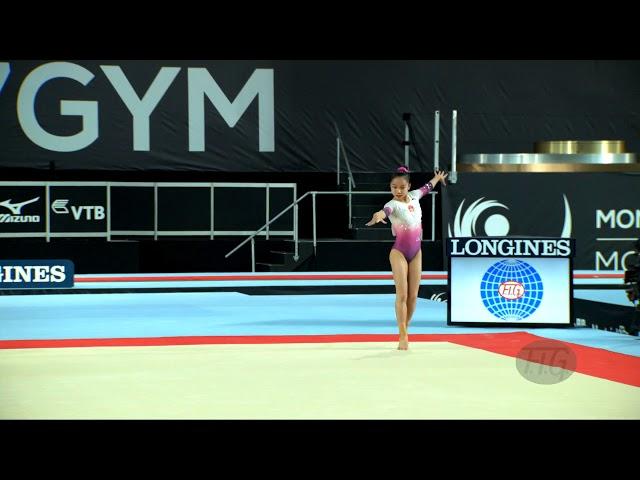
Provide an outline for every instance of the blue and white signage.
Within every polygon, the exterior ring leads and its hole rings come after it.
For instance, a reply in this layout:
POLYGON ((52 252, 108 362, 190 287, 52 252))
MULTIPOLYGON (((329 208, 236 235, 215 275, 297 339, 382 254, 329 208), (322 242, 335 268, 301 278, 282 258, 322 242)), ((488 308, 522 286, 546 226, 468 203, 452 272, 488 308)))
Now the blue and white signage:
POLYGON ((49 288, 72 288, 74 283, 74 265, 72 261, 68 260, 0 260, 0 289, 49 288))
POLYGON ((448 323, 453 324, 552 325, 567 325, 571 323, 571 258, 574 244, 568 238, 555 242, 551 240, 517 239, 495 239, 485 245, 478 239, 449 239, 447 248, 450 259, 449 282, 449 310, 448 323))

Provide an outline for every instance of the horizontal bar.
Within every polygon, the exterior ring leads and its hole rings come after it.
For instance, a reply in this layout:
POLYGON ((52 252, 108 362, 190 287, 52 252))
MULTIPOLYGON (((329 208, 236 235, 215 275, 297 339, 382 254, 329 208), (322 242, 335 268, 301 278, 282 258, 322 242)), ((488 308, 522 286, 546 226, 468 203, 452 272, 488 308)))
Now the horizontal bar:
POLYGON ((8 232, 4 233, 0 233, 0 238, 42 238, 46 237, 46 232, 8 232))
POLYGON ((50 237, 62 238, 65 237, 106 237, 108 236, 107 232, 50 232, 50 237))

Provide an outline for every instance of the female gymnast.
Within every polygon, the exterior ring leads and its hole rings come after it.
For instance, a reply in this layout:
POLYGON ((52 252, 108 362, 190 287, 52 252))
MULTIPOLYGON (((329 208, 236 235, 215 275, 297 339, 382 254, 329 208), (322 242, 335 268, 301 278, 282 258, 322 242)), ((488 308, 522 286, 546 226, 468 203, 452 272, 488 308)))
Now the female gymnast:
POLYGON ((396 291, 395 311, 399 332, 399 350, 408 350, 408 326, 415 310, 422 271, 422 254, 421 249, 422 231, 420 199, 434 189, 439 181, 446 185, 445 178, 449 175, 443 171, 436 171, 434 177, 423 186, 416 190, 408 191, 411 187, 408 168, 402 166, 392 175, 390 186, 393 199, 386 203, 383 209, 374 213, 371 220, 365 225, 370 226, 380 222, 387 223, 384 219, 388 217, 391 221, 392 234, 397 237, 389 255, 396 291))

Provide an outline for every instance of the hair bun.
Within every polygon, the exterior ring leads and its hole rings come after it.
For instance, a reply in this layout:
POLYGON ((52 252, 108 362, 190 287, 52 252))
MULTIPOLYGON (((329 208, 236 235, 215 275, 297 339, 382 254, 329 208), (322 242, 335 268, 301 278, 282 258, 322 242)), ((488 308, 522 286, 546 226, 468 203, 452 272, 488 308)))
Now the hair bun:
POLYGON ((409 169, 405 166, 400 166, 402 167, 397 168, 397 172, 400 173, 409 173, 409 169))

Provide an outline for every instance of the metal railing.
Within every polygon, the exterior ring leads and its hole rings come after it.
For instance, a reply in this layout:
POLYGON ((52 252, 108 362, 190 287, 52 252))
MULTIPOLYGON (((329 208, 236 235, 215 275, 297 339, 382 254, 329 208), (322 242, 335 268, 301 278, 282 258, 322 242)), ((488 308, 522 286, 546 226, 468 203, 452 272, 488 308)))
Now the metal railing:
MULTIPOLYGON (((0 238, 45 238, 48 243, 51 238, 70 237, 103 237, 108 241, 112 241, 112 236, 153 236, 155 241, 160 236, 207 236, 213 240, 216 235, 234 236, 253 233, 253 227, 235 230, 216 228, 214 220, 214 204, 215 192, 223 188, 265 188, 265 220, 270 221, 270 192, 274 189, 291 189, 292 200, 296 199, 298 186, 294 183, 254 183, 232 182, 135 182, 63 181, 0 181, 0 188, 5 187, 39 187, 45 190, 32 194, 41 198, 44 192, 44 223, 38 218, 34 223, 33 230, 25 231, 0 231, 0 238), (203 230, 163 230, 159 225, 159 191, 166 187, 171 187, 205 189, 209 191, 209 197, 206 201, 211 208, 209 229, 203 230), (69 192, 62 194, 51 192, 51 188, 63 187, 72 188, 92 187, 104 189, 100 200, 91 199, 87 202, 98 203, 97 207, 103 208, 104 217, 95 220, 104 220, 104 226, 97 225, 94 230, 75 230, 68 227, 60 231, 52 231, 52 209, 55 215, 62 213, 69 214, 66 198, 60 206, 51 201, 60 195, 67 196, 69 192), (152 199, 152 210, 147 213, 154 216, 147 230, 112 230, 113 218, 112 211, 113 189, 124 188, 147 189, 152 199)), ((293 228, 275 231, 267 229, 265 237, 293 235, 293 228)), ((13 222, 6 222, 6 226, 13 227, 13 222)), ((293 225, 298 220, 294 216, 293 225)), ((4 223, 0 216, 0 223, 4 223)), ((74 208, 72 203, 69 208, 74 208)))
MULTIPOLYGON (((313 242, 314 256, 317 252, 317 234, 316 195, 323 195, 350 195, 379 194, 389 195, 389 191, 344 192, 326 191, 309 191, 304 194, 298 199, 288 206, 268 222, 226 254, 226 259, 251 240, 252 272, 255 272, 255 237, 259 234, 273 222, 292 208, 294 208, 294 261, 299 260, 298 215, 298 205, 301 201, 309 196, 312 196, 313 234, 313 242)), ((438 192, 432 191, 428 193, 431 195, 432 205, 431 230, 431 241, 435 241, 435 196, 438 192)), ((349 223, 351 228, 351 216, 349 216, 349 223)))
POLYGON ((336 122, 334 120, 334 127, 336 134, 336 146, 337 168, 337 185, 340 185, 340 175, 341 171, 340 158, 341 151, 345 159, 345 161, 349 178, 348 186, 349 184, 349 191, 356 186, 344 144, 338 127, 336 122))
MULTIPOLYGON (((251 240, 252 264, 252 271, 255 271, 255 237, 276 220, 290 209, 294 207, 294 239, 295 245, 294 260, 299 260, 298 217, 298 205, 305 197, 312 196, 313 209, 313 246, 315 255, 317 246, 316 223, 316 195, 348 195, 349 229, 353 228, 352 221, 352 196, 360 194, 389 194, 388 190, 382 192, 376 191, 355 192, 351 189, 356 187, 345 147, 337 123, 333 121, 336 137, 337 185, 340 185, 341 163, 341 153, 344 157, 349 180, 347 192, 333 192, 311 191, 296 200, 258 230, 225 255, 226 259, 251 240)), ((449 181, 455 184, 457 180, 456 161, 457 131, 457 110, 452 110, 452 157, 451 161, 452 169, 449 176, 449 181)), ((439 147, 440 111, 436 110, 434 114, 434 169, 439 169, 439 147)), ((405 136, 403 144, 405 149, 405 165, 409 165, 409 147, 410 143, 409 128, 406 121, 408 113, 402 118, 405 123, 405 136)), ((432 209, 431 241, 435 241, 435 196, 437 192, 431 191, 432 209)))
MULTIPOLYGON (((449 173, 449 183, 457 183, 457 110, 452 110, 451 125, 451 170, 449 173)), ((334 127, 336 134, 337 184, 340 185, 341 163, 340 153, 344 156, 350 181, 349 188, 356 186, 354 181, 343 140, 336 122, 334 120, 334 127)), ((404 130, 404 139, 402 143, 404 147, 404 164, 409 168, 411 137, 413 133, 409 123, 411 116, 410 112, 403 114, 404 130)), ((440 138, 440 110, 434 111, 434 144, 433 165, 435 171, 440 168, 439 156, 440 138)))
MULTIPOLYGON (((451 168, 449 175, 449 183, 457 183, 457 110, 452 110, 452 120, 451 168)), ((410 145, 413 144, 417 154, 416 144, 411 138, 413 131, 410 125, 411 113, 403 113, 404 131, 404 140, 402 144, 404 147, 404 163, 409 169, 410 149, 410 145)), ((440 169, 439 159, 440 127, 440 110, 434 111, 434 143, 433 166, 434 170, 440 169)))

